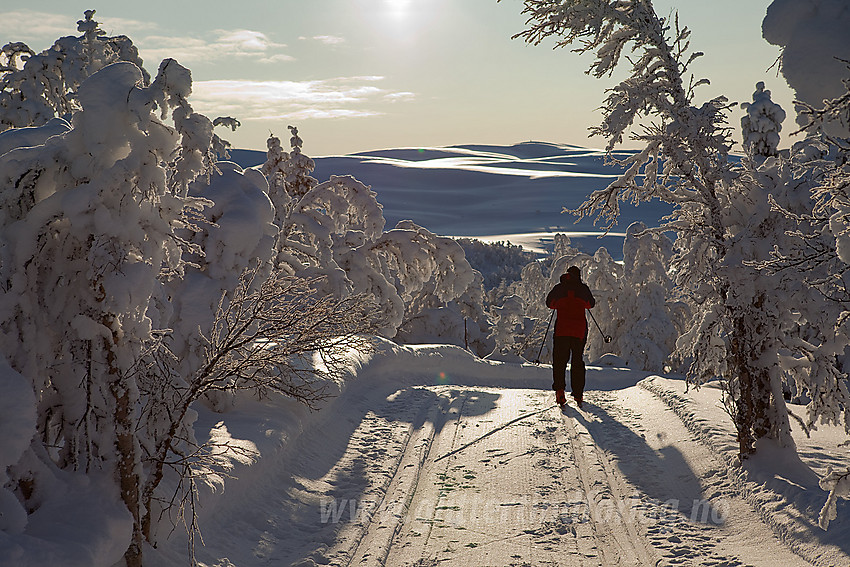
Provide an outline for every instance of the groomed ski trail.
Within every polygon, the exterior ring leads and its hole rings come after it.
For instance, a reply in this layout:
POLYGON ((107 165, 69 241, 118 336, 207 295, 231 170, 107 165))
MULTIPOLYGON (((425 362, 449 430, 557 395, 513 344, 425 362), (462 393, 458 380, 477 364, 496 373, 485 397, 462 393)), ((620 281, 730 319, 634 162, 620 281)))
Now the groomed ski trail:
POLYGON ((413 567, 456 565, 483 567, 664 565, 737 566, 810 566, 784 546, 736 491, 723 463, 687 429, 673 411, 652 393, 639 387, 586 392, 584 409, 556 407, 552 391, 526 388, 501 388, 464 385, 384 386, 355 388, 346 393, 342 401, 296 439, 282 457, 277 474, 253 486, 236 509, 218 509, 213 533, 257 541, 250 554, 238 557, 228 539, 208 540, 197 556, 202 565, 222 567, 257 565, 312 567, 319 565, 413 567))
POLYGON ((363 537, 341 565, 407 566, 456 565, 536 566, 541 565, 691 565, 724 566, 761 565, 808 565, 777 540, 746 503, 737 498, 715 457, 695 440, 675 415, 650 393, 636 388, 621 392, 589 392, 583 412, 570 405, 563 410, 553 404, 551 391, 450 386, 427 387, 443 402, 446 412, 436 419, 437 427, 423 427, 414 433, 384 500, 363 530, 363 537), (641 407, 651 416, 664 415, 664 419, 643 419, 641 407))

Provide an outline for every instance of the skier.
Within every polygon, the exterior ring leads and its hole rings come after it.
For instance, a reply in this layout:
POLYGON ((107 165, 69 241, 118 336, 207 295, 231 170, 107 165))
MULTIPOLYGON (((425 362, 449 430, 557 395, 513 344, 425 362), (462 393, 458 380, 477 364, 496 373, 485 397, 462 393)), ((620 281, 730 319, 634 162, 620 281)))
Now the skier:
POLYGON ((581 281, 581 270, 576 266, 571 266, 560 278, 560 282, 551 290, 546 299, 547 307, 557 310, 557 315, 554 334, 553 363, 553 389, 556 393, 556 402, 562 407, 565 403, 565 376, 567 363, 571 361, 570 371, 572 396, 581 409, 585 382, 585 365, 583 359, 583 351, 587 342, 588 328, 584 310, 595 306, 595 300, 588 286, 581 281))

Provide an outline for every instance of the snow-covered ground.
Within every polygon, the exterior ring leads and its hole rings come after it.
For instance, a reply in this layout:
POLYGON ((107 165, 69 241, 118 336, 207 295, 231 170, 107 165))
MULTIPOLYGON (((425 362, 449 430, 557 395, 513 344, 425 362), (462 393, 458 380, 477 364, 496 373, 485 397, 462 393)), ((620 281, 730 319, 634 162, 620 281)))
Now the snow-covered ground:
MULTIPOLYGON (((825 532, 816 524, 827 494, 817 484, 828 467, 844 470, 850 463, 845 435, 838 428, 821 428, 808 438, 795 430, 799 456, 767 445, 740 467, 733 426, 719 403, 719 390, 711 384, 695 392, 679 377, 654 375, 617 366, 615 356, 589 366, 585 410, 554 406, 550 366, 481 360, 459 347, 442 345, 402 346, 382 340, 372 356, 352 360, 348 377, 319 411, 311 412, 291 400, 241 398, 232 411, 218 414, 200 407, 195 432, 237 447, 228 475, 198 493, 198 523, 202 536, 195 544, 196 560, 208 567, 351 565, 423 566, 652 565, 850 565, 850 507, 840 499, 837 517, 825 532)), ((621 231, 635 219, 652 224, 667 211, 659 204, 624 210, 620 228, 601 241, 592 225, 559 213, 563 206, 575 207, 590 190, 605 185, 613 175, 598 151, 556 144, 526 143, 510 147, 478 146, 388 150, 317 159, 316 178, 350 173, 374 188, 390 225, 407 217, 438 233, 511 241, 544 251, 553 232, 574 232, 573 242, 591 252, 603 244, 615 255, 621 251, 621 231)), ((108 565, 120 558, 128 540, 127 514, 114 508, 115 494, 104 494, 96 478, 62 473, 74 490, 56 497, 29 519, 25 534, 9 538, 0 530, 0 565, 108 565)), ((182 526, 161 533, 157 548, 145 550, 146 565, 184 566, 188 564, 185 532, 182 526)), ((236 151, 233 158, 246 166, 262 161, 263 153, 236 151)))
MULTIPOLYGON (((233 462, 232 477, 223 479, 215 494, 202 493, 199 522, 204 541, 196 544, 197 561, 209 567, 264 565, 514 565, 850 565, 850 510, 843 499, 827 532, 818 528, 818 514, 827 496, 817 482, 827 469, 850 466, 844 430, 823 427, 808 437, 795 430, 799 456, 767 445, 740 467, 733 425, 720 404, 720 390, 711 383, 696 392, 677 376, 656 376, 611 364, 589 366, 585 410, 554 406, 550 366, 481 361, 459 347, 436 345, 402 346, 382 341, 372 356, 352 361, 349 378, 321 410, 311 413, 293 403, 244 400, 229 414, 202 411, 195 427, 260 453, 252 464, 233 462)), ((613 172, 602 165, 600 152, 562 145, 527 143, 509 147, 475 146, 388 150, 317 159, 317 178, 350 172, 377 191, 389 225, 408 217, 439 233, 506 240, 543 250, 552 232, 594 233, 574 241, 591 252, 601 244, 616 254, 620 243, 597 240, 593 227, 558 213, 562 206, 574 207, 588 191, 609 179, 613 172)), ((185 565, 186 538, 179 529, 147 555, 154 564, 185 565)), ((623 226, 634 220, 659 219, 664 209, 649 206, 623 212, 623 226)), ((236 151, 234 159, 247 166, 263 160, 260 152, 236 151)), ((800 416, 804 408, 789 406, 800 416)))
MULTIPOLYGON (((199 423, 256 447, 262 456, 252 466, 237 465, 219 494, 200 510, 205 545, 197 548, 198 561, 207 566, 290 565, 743 565, 850 565, 850 524, 845 501, 827 533, 817 527, 817 515, 825 497, 816 479, 829 466, 850 464, 842 432, 825 427, 809 439, 797 434, 800 460, 769 446, 742 467, 737 466, 734 433, 714 387, 687 392, 683 381, 618 367, 589 366, 585 409, 554 406, 549 367, 483 361, 455 346, 401 346, 383 341, 373 356, 356 363, 342 393, 315 414, 266 402, 252 402, 227 415, 202 413, 199 423)), ((177 533, 156 552, 156 561, 177 565, 184 561, 185 543, 177 533)))

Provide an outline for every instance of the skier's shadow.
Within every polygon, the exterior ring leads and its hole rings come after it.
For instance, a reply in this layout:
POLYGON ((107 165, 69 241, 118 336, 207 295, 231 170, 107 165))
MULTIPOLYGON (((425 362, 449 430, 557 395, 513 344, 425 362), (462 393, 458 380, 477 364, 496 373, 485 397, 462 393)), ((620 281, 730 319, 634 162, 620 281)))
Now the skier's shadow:
POLYGON ((600 407, 585 401, 583 410, 592 415, 594 419, 589 419, 581 412, 571 408, 567 410, 569 416, 580 422, 588 431, 596 444, 606 452, 616 457, 618 467, 629 483, 670 511, 676 511, 692 521, 711 524, 723 524, 725 510, 715 502, 711 502, 705 497, 700 480, 679 450, 674 445, 669 444, 657 450, 650 447, 645 438, 623 424, 600 407))

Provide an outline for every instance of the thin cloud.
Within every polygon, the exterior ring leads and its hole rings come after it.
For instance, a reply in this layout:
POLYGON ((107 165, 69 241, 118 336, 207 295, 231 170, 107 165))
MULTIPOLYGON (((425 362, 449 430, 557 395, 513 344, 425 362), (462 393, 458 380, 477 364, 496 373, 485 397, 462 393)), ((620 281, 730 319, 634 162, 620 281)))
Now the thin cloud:
POLYGON ((397 102, 407 102, 411 101, 415 98, 415 94, 411 92, 403 91, 398 92, 388 93, 383 97, 385 101, 394 103, 397 102))
POLYGON ((386 104, 387 97, 409 93, 396 93, 376 86, 384 77, 374 76, 357 76, 308 81, 260 81, 226 80, 199 81, 194 83, 191 101, 195 109, 210 116, 232 115, 241 120, 354 118, 379 115, 383 113, 380 109, 381 104, 386 104))
POLYGON ((360 110, 337 108, 324 109, 314 108, 307 108, 290 112, 279 112, 274 114, 258 117, 257 120, 292 120, 325 119, 359 118, 382 115, 381 112, 366 110, 360 110))
POLYGON ((318 41, 326 45, 338 45, 346 42, 345 38, 339 36, 329 35, 318 35, 312 37, 313 40, 318 41))
MULTIPOLYGON (((45 12, 28 10, 5 11, 0 19, 0 36, 7 41, 21 41, 32 43, 31 47, 37 51, 45 48, 52 44, 58 38, 71 35, 81 35, 77 28, 77 22, 85 18, 82 10, 77 16, 62 15, 45 12)), ((100 28, 110 35, 131 35, 140 32, 149 32, 157 27, 154 23, 122 18, 117 18, 95 13, 94 20, 100 22, 100 28)))
POLYGON ((272 64, 276 63, 285 62, 295 61, 295 58, 289 55, 281 53, 266 57, 257 58, 257 62, 265 64, 272 64))
POLYGON ((218 44, 232 46, 238 50, 259 52, 277 48, 285 48, 286 44, 277 43, 270 40, 264 33, 250 30, 218 30, 214 32, 219 34, 218 44))
POLYGON ((139 33, 150 33, 159 27, 156 23, 147 21, 142 21, 130 19, 111 17, 105 14, 102 19, 96 12, 94 19, 100 23, 100 28, 105 31, 108 35, 127 35, 135 42, 134 36, 139 33))
POLYGON ((260 63, 274 63, 293 60, 292 57, 279 51, 285 48, 286 44, 274 42, 262 32, 240 29, 238 30, 217 30, 213 32, 214 38, 210 40, 182 36, 178 37, 155 35, 147 36, 136 43, 143 57, 147 60, 157 61, 169 57, 174 58, 181 62, 204 62, 228 58, 251 58, 260 63))
POLYGON ((76 22, 79 18, 27 10, 17 10, 15 11, 4 11, 3 16, 0 20, 0 34, 7 41, 26 41, 35 39, 51 41, 63 36, 78 34, 76 22))

